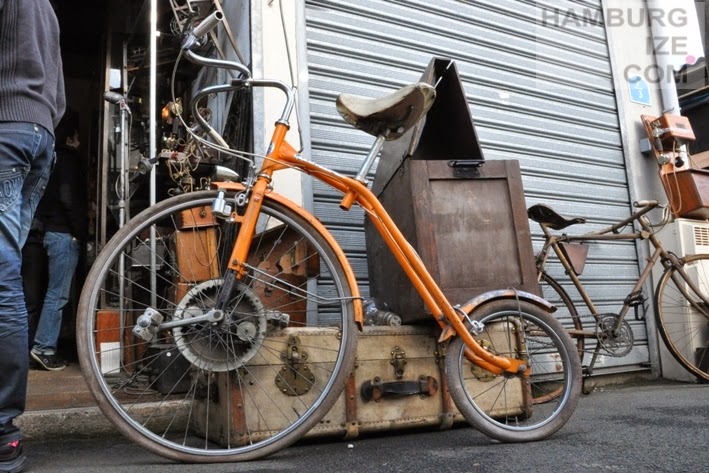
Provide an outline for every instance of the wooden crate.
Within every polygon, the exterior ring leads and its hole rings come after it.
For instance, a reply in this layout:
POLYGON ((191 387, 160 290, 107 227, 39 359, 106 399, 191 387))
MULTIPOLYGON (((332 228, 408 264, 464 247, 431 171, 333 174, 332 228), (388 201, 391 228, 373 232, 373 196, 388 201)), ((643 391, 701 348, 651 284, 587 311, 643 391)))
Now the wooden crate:
POLYGON ((96 328, 95 349, 98 355, 102 373, 109 373, 116 372, 120 369, 121 357, 125 355, 121 353, 121 332, 120 315, 118 310, 107 309, 109 310, 99 310, 96 317, 96 328))
MULTIPOLYGON (((519 164, 516 160, 485 161, 480 167, 459 172, 444 160, 406 159, 378 196, 385 207, 451 302, 459 305, 486 291, 511 287, 541 295, 536 278, 534 258, 519 164)), ((371 296, 381 305, 400 315, 404 324, 432 321, 421 299, 369 220, 365 224, 371 296)))
POLYGON ((185 283, 196 283, 220 277, 219 266, 216 231, 215 227, 201 227, 175 231, 175 248, 177 259, 178 275, 177 273, 178 282, 185 283))
POLYGON ((318 275, 320 271, 320 262, 319 257, 312 246, 291 229, 285 229, 282 225, 267 230, 257 236, 262 253, 252 251, 248 257, 248 263, 262 272, 278 279, 281 283, 275 284, 266 278, 256 278, 251 287, 254 292, 267 307, 276 306, 279 311, 289 315, 291 324, 298 326, 306 323, 307 317, 307 300, 300 295, 295 288, 306 290, 308 280, 318 275))
POLYGON ((211 208, 207 206, 203 206, 181 211, 177 216, 177 228, 181 230, 191 228, 211 227, 217 225, 216 219, 212 213, 211 208))

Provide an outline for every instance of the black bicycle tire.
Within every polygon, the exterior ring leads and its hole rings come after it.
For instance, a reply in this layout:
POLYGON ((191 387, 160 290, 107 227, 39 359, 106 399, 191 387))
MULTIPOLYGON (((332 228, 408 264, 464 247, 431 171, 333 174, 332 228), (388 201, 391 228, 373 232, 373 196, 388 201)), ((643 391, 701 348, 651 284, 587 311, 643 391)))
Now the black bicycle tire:
MULTIPOLYGON (((483 323, 488 323, 507 314, 523 313, 527 320, 531 321, 537 326, 549 331, 553 341, 559 350, 559 356, 553 358, 557 363, 555 370, 562 366, 564 385, 563 393, 550 399, 550 403, 559 403, 558 408, 552 408, 551 416, 537 426, 523 427, 518 421, 519 416, 513 416, 508 424, 495 420, 480 407, 466 387, 465 370, 462 362, 466 348, 462 339, 458 336, 450 343, 446 355, 445 365, 449 390, 457 408, 470 424, 491 438, 504 442, 528 442, 541 440, 552 435, 564 426, 575 410, 581 390, 581 375, 582 371, 579 357, 575 355, 575 346, 567 332, 553 316, 536 306, 526 302, 514 300, 498 300, 486 304, 476 310, 471 317, 483 323)), ((500 379, 503 384, 516 377, 501 376, 500 379)), ((522 343, 530 350, 529 345, 526 340, 522 343)), ((536 416, 535 411, 531 411, 531 417, 536 416)), ((528 384, 524 389, 531 389, 528 384)), ((495 396, 501 399, 505 396, 495 396)))
MULTIPOLYGON (((672 327, 672 321, 670 321, 670 315, 665 313, 662 308, 666 306, 665 302, 671 298, 666 292, 672 280, 672 276, 676 271, 675 267, 670 267, 665 270, 659 281, 655 295, 655 311, 657 328, 664 343, 668 350, 676 361, 689 372, 701 379, 705 381, 709 381, 709 372, 701 369, 698 365, 702 363, 693 362, 684 355, 684 347, 679 347, 674 337, 675 331, 672 327)), ((700 260, 706 260, 707 269, 709 266, 709 254, 697 254, 683 257, 684 265, 695 263, 700 260)), ((705 348, 709 345, 709 341, 705 338, 703 341, 704 353, 702 362, 709 367, 709 349, 705 348)), ((685 322, 681 323, 683 330, 687 327, 685 322)), ((682 338, 686 338, 686 332, 683 331, 682 338)), ((709 320, 707 320, 705 325, 709 326, 709 320)), ((682 307, 682 313, 687 307, 682 307)), ((682 277, 681 273, 677 273, 679 277, 682 277)), ((709 281, 704 281, 704 284, 709 283, 709 281)), ((687 291, 692 291, 688 286, 687 291)), ((704 329, 706 334, 707 328, 704 329)), ((704 315, 705 319, 708 317, 704 315)))
MULTIPOLYGON (((340 332, 342 339, 339 357, 336 362, 340 367, 331 379, 329 392, 321 395, 317 408, 298 421, 297 426, 285 435, 256 448, 226 450, 223 454, 185 449, 176 449, 143 432, 139 432, 117 409, 110 398, 105 382, 99 379, 100 371, 97 376, 93 332, 93 319, 97 304, 96 297, 110 261, 116 258, 116 253, 141 230, 150 226, 150 222, 157 222, 164 215, 190 205, 209 205, 217 195, 216 191, 200 191, 166 199, 138 214, 116 233, 98 257, 87 277, 85 286, 80 299, 77 315, 77 344, 82 373, 100 409, 118 430, 140 446, 158 455, 181 462, 203 463, 245 461, 261 458, 279 451, 295 442, 316 425, 329 411, 339 397, 353 369, 357 342, 356 326, 353 316, 353 305, 345 271, 337 257, 337 253, 309 221, 286 206, 266 197, 264 201, 264 208, 270 208, 298 223, 304 231, 308 231, 321 250, 329 253, 329 261, 337 275, 337 284, 343 294, 344 305, 346 312, 342 317, 343 322, 340 332)), ((230 200, 234 195, 227 195, 230 200)))

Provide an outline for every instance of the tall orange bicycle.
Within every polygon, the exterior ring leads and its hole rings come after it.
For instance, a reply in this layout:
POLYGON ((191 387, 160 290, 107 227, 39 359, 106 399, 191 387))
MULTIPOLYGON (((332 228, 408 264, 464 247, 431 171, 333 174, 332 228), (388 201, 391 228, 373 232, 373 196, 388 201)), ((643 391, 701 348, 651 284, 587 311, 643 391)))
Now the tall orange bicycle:
POLYGON ((424 83, 409 85, 383 98, 368 100, 342 94, 336 106, 349 123, 377 138, 354 179, 304 160, 285 140, 294 103, 294 89, 280 81, 252 79, 249 69, 238 63, 203 57, 191 50, 221 19, 215 12, 189 33, 183 47, 186 57, 197 64, 232 69, 242 76, 224 85, 207 87, 193 96, 192 114, 213 141, 193 137, 206 146, 234 154, 200 114, 199 102, 207 95, 255 87, 275 87, 285 94, 286 102, 260 169, 253 164, 244 182, 212 182, 213 189, 187 193, 164 200, 133 217, 105 246, 89 273, 80 299, 78 319, 78 350, 84 376, 101 410, 123 434, 152 452, 182 462, 216 462, 250 460, 269 455, 295 442, 318 424, 338 400, 354 367, 358 332, 363 324, 362 301, 352 268, 334 237, 314 216, 272 190, 272 175, 282 169, 296 169, 341 192, 343 211, 358 203, 375 225, 441 328, 439 342, 446 347, 445 372, 452 399, 466 420, 488 436, 508 443, 544 439, 562 427, 574 412, 581 386, 581 367, 572 340, 552 315, 552 305, 533 295, 512 290, 494 291, 453 307, 367 185, 366 176, 385 141, 396 139, 417 123, 433 103, 436 89, 424 83), (470 381, 480 370, 491 374, 483 389, 474 390, 470 381), (512 388, 521 390, 525 403, 512 406, 512 388))

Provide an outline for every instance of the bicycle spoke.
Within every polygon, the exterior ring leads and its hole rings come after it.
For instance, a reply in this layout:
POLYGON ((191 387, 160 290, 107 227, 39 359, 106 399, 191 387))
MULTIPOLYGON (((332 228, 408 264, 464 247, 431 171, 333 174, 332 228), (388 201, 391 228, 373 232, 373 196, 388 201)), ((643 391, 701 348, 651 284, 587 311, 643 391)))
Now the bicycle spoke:
POLYGON ((80 341, 80 357, 96 376, 89 383, 106 415, 125 433, 145 447, 167 457, 183 461, 233 461, 257 458, 278 450, 298 439, 325 415, 344 387, 354 360, 355 339, 350 289, 334 250, 305 220, 277 203, 265 202, 240 280, 236 279, 228 295, 224 284, 228 260, 239 223, 206 218, 203 228, 186 226, 186 215, 206 214, 217 192, 205 191, 166 200, 133 219, 109 244, 89 278, 92 282, 81 296, 80 329, 91 336, 80 341), (322 283, 334 288, 334 298, 322 297, 316 290, 322 283), (150 228, 160 245, 149 244, 150 228), (102 318, 108 312, 114 314, 107 324, 102 318))

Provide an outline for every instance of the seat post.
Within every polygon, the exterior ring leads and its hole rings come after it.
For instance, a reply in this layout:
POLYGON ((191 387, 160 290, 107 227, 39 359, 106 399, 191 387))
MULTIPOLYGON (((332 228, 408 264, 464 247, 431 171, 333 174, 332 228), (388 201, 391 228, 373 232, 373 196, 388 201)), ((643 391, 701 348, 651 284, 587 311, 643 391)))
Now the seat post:
POLYGON ((369 153, 363 162, 361 167, 355 178, 361 182, 366 183, 366 177, 370 170, 377 156, 381 150, 386 140, 387 135, 389 134, 389 129, 383 134, 378 135, 369 152, 369 153))
MULTIPOLYGON (((378 135, 367 156, 364 160, 358 173, 356 174, 355 179, 366 185, 367 184, 366 177, 382 147, 386 141, 386 138, 390 131, 388 130, 382 134, 378 135)), ((357 194, 354 190, 349 190, 343 197, 340 203, 340 208, 345 211, 349 210, 354 202, 357 194)))

